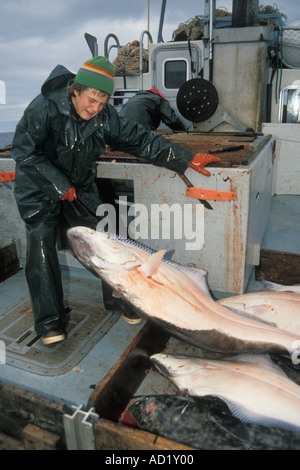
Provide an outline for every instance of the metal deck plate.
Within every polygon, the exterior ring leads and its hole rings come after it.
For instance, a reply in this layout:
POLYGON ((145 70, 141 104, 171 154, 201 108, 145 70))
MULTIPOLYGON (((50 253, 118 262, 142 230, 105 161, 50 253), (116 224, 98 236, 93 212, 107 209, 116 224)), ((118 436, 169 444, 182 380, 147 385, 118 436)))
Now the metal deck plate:
POLYGON ((120 315, 105 311, 104 307, 69 300, 69 305, 72 310, 67 332, 68 340, 53 345, 45 346, 35 332, 30 299, 26 299, 3 312, 0 318, 0 340, 4 341, 6 352, 6 364, 14 366, 40 375, 53 376, 62 374, 74 368, 93 347, 108 331, 118 319, 120 315))

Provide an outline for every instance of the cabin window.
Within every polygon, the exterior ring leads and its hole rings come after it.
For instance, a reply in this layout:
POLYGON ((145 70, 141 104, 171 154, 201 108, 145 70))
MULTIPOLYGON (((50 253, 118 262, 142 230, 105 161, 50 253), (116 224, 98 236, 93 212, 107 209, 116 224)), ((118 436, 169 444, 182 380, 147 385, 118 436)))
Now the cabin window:
POLYGON ((281 92, 280 101, 279 118, 279 122, 286 123, 300 123, 300 85, 292 85, 283 88, 281 92))
POLYGON ((170 89, 178 89, 186 82, 187 78, 187 64, 186 60, 169 60, 165 62, 164 73, 164 84, 165 88, 170 89))

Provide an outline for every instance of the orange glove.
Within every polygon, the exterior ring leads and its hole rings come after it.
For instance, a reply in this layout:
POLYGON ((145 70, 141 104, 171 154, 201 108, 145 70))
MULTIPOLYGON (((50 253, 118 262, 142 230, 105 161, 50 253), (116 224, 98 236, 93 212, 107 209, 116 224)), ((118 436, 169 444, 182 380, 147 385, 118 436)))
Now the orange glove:
POLYGON ((195 154, 193 159, 189 165, 189 167, 202 174, 205 176, 211 176, 211 174, 208 170, 204 169, 204 166, 209 163, 214 162, 221 161, 221 159, 210 154, 204 153, 197 153, 199 154, 195 154))
POLYGON ((62 201, 66 201, 73 202, 76 198, 77 200, 77 195, 74 187, 71 187, 65 194, 61 199, 62 201))

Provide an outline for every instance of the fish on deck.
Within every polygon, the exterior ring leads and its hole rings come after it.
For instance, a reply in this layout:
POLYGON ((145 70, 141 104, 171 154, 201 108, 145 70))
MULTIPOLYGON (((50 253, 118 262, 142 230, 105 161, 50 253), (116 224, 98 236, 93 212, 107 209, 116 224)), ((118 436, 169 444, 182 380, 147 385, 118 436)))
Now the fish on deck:
POLYGON ((279 292, 292 292, 296 294, 300 294, 300 284, 288 285, 284 285, 276 283, 269 281, 263 281, 266 291, 267 290, 279 292))
POLYGON ((151 356, 151 361, 161 374, 167 377, 179 389, 180 393, 193 397, 214 396, 220 398, 226 403, 233 415, 242 421, 267 426, 273 426, 286 429, 300 431, 300 387, 286 376, 284 372, 277 366, 273 362, 268 355, 240 355, 224 360, 210 360, 180 356, 174 356, 166 354, 156 354, 151 356))
POLYGON ((299 346, 300 336, 279 329, 264 323, 238 315, 216 302, 209 294, 203 271, 182 266, 163 260, 164 250, 151 253, 135 243, 131 243, 85 227, 75 227, 67 231, 68 238, 74 254, 79 261, 95 275, 110 285, 118 296, 131 305, 141 317, 154 322, 175 337, 192 345, 207 350, 229 354, 245 352, 278 352, 292 355, 299 346))
POLYGON ((231 416, 229 411, 224 420, 224 416, 226 412, 226 405, 222 402, 211 401, 205 398, 198 402, 191 397, 185 397, 177 395, 147 395, 142 397, 137 397, 129 406, 125 416, 120 421, 125 424, 133 425, 143 430, 192 447, 198 449, 222 449, 233 450, 237 448, 244 448, 245 442, 247 446, 249 437, 246 429, 239 427, 240 422, 231 416), (227 431, 228 424, 231 429, 227 431), (219 426, 219 420, 223 423, 219 426))
POLYGON ((274 324, 277 328, 300 335, 300 295, 290 291, 285 291, 281 290, 277 291, 268 291, 264 290, 258 292, 235 295, 218 300, 217 302, 223 306, 246 315, 252 316, 258 319, 274 324))
MULTIPOLYGON (((268 427, 253 423, 246 423, 233 416, 225 402, 217 397, 209 396, 197 397, 161 394, 149 394, 142 396, 135 396, 129 403, 126 409, 120 418, 122 424, 135 427, 197 449, 208 450, 300 450, 300 436, 299 432, 280 428, 268 427)), ((154 371, 151 373, 160 373, 154 371)))

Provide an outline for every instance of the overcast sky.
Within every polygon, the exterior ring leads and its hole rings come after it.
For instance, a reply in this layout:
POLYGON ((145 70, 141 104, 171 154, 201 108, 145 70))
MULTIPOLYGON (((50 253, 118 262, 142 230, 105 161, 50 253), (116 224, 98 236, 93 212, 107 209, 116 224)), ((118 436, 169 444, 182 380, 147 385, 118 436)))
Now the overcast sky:
MULTIPOLYGON (((103 43, 108 33, 116 33, 122 46, 140 37, 141 32, 148 28, 148 0, 11 0, 0 0, 0 80, 4 81, 6 86, 6 104, 0 104, 0 132, 13 131, 25 108, 38 93, 43 82, 57 64, 62 64, 75 73, 85 60, 92 57, 83 34, 87 32, 97 37, 99 46, 99 56, 104 54, 103 43)), ((204 14, 203 0, 167 0, 163 36, 165 42, 171 40, 173 31, 177 28, 180 22, 184 22, 195 16, 204 14)), ((300 0, 277 0, 277 6, 281 12, 287 15, 287 25, 300 19, 300 0)), ((154 42, 156 42, 162 0, 150 0, 150 29, 154 42)), ((232 12, 232 0, 217 0, 217 8, 223 7, 232 12)), ((266 1, 263 5, 275 5, 266 1)), ((114 44, 110 40, 109 45, 114 44)))

